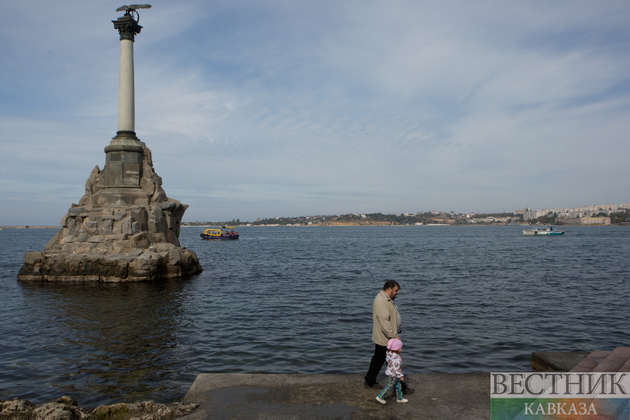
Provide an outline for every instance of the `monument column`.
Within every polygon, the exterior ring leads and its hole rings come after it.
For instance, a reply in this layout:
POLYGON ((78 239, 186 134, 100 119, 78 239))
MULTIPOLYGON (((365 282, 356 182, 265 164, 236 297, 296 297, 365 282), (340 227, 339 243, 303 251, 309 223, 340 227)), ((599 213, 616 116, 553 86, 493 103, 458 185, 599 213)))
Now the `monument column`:
POLYGON ((18 278, 24 281, 87 281, 110 282, 154 280, 164 278, 181 278, 199 273, 202 269, 195 253, 181 246, 178 239, 183 215, 188 206, 167 196, 162 186, 162 181, 153 168, 150 149, 137 138, 135 131, 134 76, 134 36, 140 32, 138 9, 150 9, 149 4, 134 4, 120 7, 115 12, 125 11, 125 15, 112 22, 119 33, 121 47, 120 62, 118 131, 105 149, 106 161, 102 171, 96 165, 85 184, 85 193, 78 204, 73 204, 61 222, 62 227, 46 246, 43 252, 33 251, 26 253, 18 278))
MULTIPOLYGON (((135 133, 135 115, 134 70, 133 47, 134 43, 135 27, 138 28, 137 33, 139 33, 141 27, 136 24, 134 28, 135 22, 131 19, 131 23, 119 25, 116 29, 119 29, 121 37, 120 71, 119 78, 119 93, 118 116, 118 131, 129 132, 135 133), (123 30, 123 26, 130 28, 127 30, 123 30)), ((114 21, 115 28, 118 22, 114 21)))
POLYGON ((134 17, 138 13, 133 9, 127 7, 125 15, 113 21, 114 27, 119 33, 121 49, 120 58, 119 87, 118 120, 118 130, 110 145, 105 148, 106 156, 106 162, 102 178, 104 191, 96 197, 94 204, 148 204, 146 194, 128 189, 139 189, 143 173, 144 150, 142 144, 136 136, 135 129, 134 54, 135 35, 139 33, 142 28, 134 17))
POLYGON ((118 123, 118 135, 122 135, 135 137, 135 109, 134 64, 134 47, 135 35, 139 33, 142 28, 133 17, 131 12, 127 10, 127 13, 113 22, 115 29, 119 31, 121 47, 120 61, 119 84, 118 123))

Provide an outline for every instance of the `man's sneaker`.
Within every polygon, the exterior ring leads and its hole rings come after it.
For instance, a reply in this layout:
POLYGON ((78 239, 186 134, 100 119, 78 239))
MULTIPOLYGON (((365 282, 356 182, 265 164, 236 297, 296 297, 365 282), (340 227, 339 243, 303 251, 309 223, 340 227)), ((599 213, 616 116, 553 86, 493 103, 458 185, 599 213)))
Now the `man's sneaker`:
MULTIPOLYGON (((379 403, 384 404, 386 404, 386 401, 383 399, 377 396, 376 399, 379 403)), ((406 399, 405 402, 407 401, 406 399)))
POLYGON ((407 403, 408 401, 408 399, 404 398, 396 401, 399 403, 407 403))
POLYGON ((367 388, 371 388, 378 387, 379 385, 379 383, 375 383, 371 385, 366 381, 364 381, 364 387, 367 388))
POLYGON ((402 391, 404 395, 409 395, 414 393, 415 391, 414 389, 406 387, 402 391))

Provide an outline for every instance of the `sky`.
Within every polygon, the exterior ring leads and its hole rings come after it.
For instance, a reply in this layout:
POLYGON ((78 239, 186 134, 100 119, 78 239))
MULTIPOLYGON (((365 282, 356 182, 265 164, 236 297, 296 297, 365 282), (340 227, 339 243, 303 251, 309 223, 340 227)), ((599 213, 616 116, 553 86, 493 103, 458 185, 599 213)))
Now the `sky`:
MULTIPOLYGON (((313 0, 152 0, 152 9, 139 11, 142 30, 135 41, 136 134, 152 151, 154 167, 168 196, 189 205, 183 221, 252 221, 257 218, 380 212, 388 214, 440 211, 488 213, 630 202, 630 1, 535 1, 313 0)), ((111 21, 123 14, 114 10, 123 4, 107 0, 0 0, 0 225, 58 225, 72 203, 78 203, 93 167, 104 168, 106 147, 117 130, 120 41, 111 21)))

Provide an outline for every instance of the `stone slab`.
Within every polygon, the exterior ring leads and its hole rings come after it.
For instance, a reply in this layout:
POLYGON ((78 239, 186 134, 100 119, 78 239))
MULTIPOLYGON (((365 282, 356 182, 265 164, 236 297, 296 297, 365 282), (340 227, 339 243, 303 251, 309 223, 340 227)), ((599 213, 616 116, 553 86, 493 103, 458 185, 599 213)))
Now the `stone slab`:
POLYGON ((600 363, 591 371, 596 372, 616 372, 621 370, 630 360, 630 347, 617 347, 600 363))
POLYGON ((591 352, 574 367, 570 370, 573 372, 590 372, 600 363, 612 352, 609 351, 597 350, 592 352, 591 352))
POLYGON ((568 372, 576 366, 588 356, 590 352, 533 352, 531 358, 532 371, 543 372, 568 372))
MULTIPOLYGON (((382 387, 364 388, 362 374, 199 374, 182 402, 189 403, 200 403, 199 409, 180 419, 184 420, 221 419, 263 419, 267 420, 306 419, 438 419, 478 420, 490 418, 490 373, 421 373, 406 375, 406 379, 415 392, 407 397, 410 401, 405 404, 397 403, 395 397, 389 395, 386 406, 379 404, 375 399, 382 387)), ((379 381, 383 386, 386 382, 386 377, 380 376, 379 381)))

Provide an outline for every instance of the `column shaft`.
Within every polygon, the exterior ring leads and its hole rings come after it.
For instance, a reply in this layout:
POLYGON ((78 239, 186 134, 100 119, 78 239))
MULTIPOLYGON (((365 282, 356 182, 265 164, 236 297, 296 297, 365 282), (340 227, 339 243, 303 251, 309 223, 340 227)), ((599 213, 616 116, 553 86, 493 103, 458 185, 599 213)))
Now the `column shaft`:
POLYGON ((119 95, 118 118, 118 131, 128 131, 135 132, 135 109, 134 86, 134 76, 133 41, 128 39, 121 39, 120 73, 119 80, 119 95))

